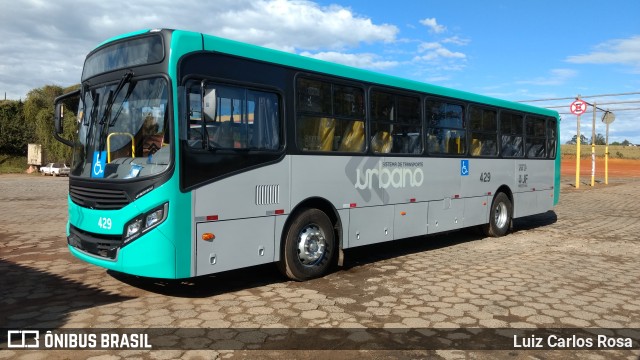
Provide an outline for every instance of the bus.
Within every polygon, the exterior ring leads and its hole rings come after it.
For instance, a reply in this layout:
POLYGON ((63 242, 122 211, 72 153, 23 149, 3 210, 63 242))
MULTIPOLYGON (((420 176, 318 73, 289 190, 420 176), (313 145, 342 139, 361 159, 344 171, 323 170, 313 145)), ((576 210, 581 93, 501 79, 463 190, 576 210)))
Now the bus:
POLYGON ((559 198, 559 114, 554 111, 459 91, 197 33, 157 28, 122 35, 104 42, 86 56, 79 90, 56 98, 55 137, 74 148, 69 184, 67 238, 69 252, 83 261, 115 271, 144 277, 173 279, 188 278, 274 262, 289 279, 301 281, 326 275, 342 262, 344 249, 412 237, 419 237, 469 227, 482 228, 488 236, 503 236, 511 229, 513 219, 551 211, 559 198), (74 139, 63 138, 63 104, 79 101, 74 139))

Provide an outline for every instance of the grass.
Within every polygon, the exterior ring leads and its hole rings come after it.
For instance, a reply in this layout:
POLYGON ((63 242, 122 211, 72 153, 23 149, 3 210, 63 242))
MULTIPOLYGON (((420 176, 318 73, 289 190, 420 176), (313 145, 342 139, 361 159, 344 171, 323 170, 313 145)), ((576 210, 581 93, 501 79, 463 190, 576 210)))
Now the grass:
POLYGON ((19 173, 25 173, 29 167, 27 163, 27 156, 17 156, 0 154, 0 174, 19 173))
MULTIPOLYGON (((613 158, 636 159, 640 159, 640 147, 626 146, 609 146, 609 157, 613 158)), ((561 153, 563 157, 571 157, 575 158, 576 154, 576 145, 565 145, 561 145, 561 153)), ((581 147, 581 158, 587 158, 591 156, 591 145, 583 145, 581 147)), ((604 145, 596 145, 595 148, 596 157, 604 157, 605 147, 604 145)))

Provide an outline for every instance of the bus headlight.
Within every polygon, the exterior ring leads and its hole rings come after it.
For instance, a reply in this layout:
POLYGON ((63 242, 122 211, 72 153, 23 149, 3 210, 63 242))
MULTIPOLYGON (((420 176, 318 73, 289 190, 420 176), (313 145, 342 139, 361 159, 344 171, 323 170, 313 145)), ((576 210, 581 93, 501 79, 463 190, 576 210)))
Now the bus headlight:
POLYGON ((162 223, 167 218, 168 210, 168 203, 166 203, 134 218, 125 225, 123 237, 123 243, 125 244, 135 239, 146 232, 162 223))
POLYGON ((164 218, 164 207, 159 209, 152 212, 146 216, 145 223, 145 228, 149 228, 156 225, 157 224, 164 218))
POLYGON ((137 218, 127 226, 125 238, 128 238, 133 236, 140 232, 140 231, 142 227, 142 223, 141 219, 137 218))

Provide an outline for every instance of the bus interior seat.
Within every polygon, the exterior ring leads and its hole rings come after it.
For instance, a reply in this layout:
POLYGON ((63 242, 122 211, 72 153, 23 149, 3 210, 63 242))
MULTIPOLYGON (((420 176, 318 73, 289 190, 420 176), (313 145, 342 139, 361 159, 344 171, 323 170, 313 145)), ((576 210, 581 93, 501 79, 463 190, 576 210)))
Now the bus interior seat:
POLYGON ((332 151, 335 134, 335 119, 331 118, 320 118, 318 124, 318 131, 317 133, 319 137, 319 151, 332 151))
POLYGON ((471 147, 470 152, 472 156, 478 156, 482 154, 482 142, 478 139, 472 139, 471 142, 471 147))
POLYGON ((348 125, 340 144, 339 151, 352 152, 361 152, 364 148, 364 121, 351 121, 348 125))
POLYGON ((390 153, 393 142, 393 139, 389 132, 385 131, 378 131, 373 137, 371 141, 371 145, 374 152, 379 153, 390 153))
POLYGON ((429 134, 427 140, 428 152, 431 153, 440 153, 441 151, 440 147, 440 143, 436 135, 429 134))
POLYGON ((418 134, 409 134, 408 137, 408 149, 407 153, 414 154, 419 154, 422 152, 421 141, 421 136, 418 134))
POLYGON ((502 135, 501 139, 502 141, 502 147, 501 152, 502 156, 509 157, 519 157, 523 155, 522 148, 522 137, 518 136, 502 135))
POLYGON ((527 156, 530 158, 534 158, 541 157, 544 152, 544 146, 541 144, 534 144, 529 147, 529 151, 527 152, 527 156))
POLYGON ((445 141, 446 147, 445 152, 449 154, 461 154, 463 151, 462 144, 462 140, 460 136, 461 135, 454 131, 448 131, 446 135, 446 143, 445 141))
POLYGON ((497 154, 496 144, 496 140, 486 140, 482 142, 481 147, 481 154, 487 156, 492 156, 497 154))

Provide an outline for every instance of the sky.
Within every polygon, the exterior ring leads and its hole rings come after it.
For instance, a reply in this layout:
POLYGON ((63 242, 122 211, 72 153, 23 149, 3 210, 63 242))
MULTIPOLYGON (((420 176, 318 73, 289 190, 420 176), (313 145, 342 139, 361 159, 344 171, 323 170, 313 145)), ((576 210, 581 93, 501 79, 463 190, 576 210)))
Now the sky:
MULTIPOLYGON (((562 113, 561 142, 567 142, 576 132, 576 116, 568 113, 570 104, 577 95, 613 111, 616 119, 610 128, 610 142, 628 140, 640 145, 640 0, 577 1, 538 0, 534 1, 486 0, 481 1, 401 0, 382 2, 367 0, 217 0, 213 1, 169 0, 83 0, 0 0, 0 99, 24 99, 30 90, 50 84, 66 87, 78 83, 86 54, 102 41, 119 34, 146 28, 169 28, 196 31, 420 81, 514 101, 565 98, 561 100, 535 101, 532 105, 551 107, 562 113)), ((590 111, 581 117, 581 132, 590 139, 593 115, 590 111)), ((605 133, 605 127, 598 111, 596 133, 605 133)))

